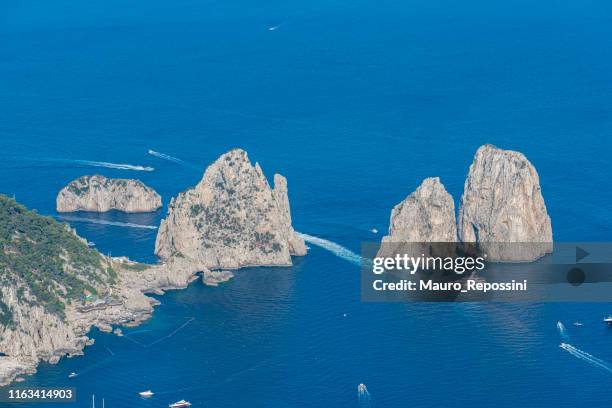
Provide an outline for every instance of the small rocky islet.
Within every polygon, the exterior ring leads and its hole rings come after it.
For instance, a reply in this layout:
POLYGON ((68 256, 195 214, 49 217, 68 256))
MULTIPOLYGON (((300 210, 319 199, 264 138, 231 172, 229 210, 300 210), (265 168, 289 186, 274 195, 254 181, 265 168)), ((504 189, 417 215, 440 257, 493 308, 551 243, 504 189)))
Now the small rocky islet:
POLYGON ((118 179, 108 178, 101 175, 81 176, 72 181, 59 192, 56 198, 56 210, 60 213, 81 211, 98 212, 106 212, 112 210, 116 210, 128 213, 153 212, 162 207, 161 197, 155 190, 138 180, 130 179, 118 179))

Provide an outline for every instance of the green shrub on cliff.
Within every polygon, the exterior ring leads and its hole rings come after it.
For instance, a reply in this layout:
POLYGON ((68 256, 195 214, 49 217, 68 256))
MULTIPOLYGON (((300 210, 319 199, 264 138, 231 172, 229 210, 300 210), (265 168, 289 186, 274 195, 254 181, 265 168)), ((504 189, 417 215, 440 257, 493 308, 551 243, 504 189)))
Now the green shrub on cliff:
MULTIPOLYGON (((14 284, 18 287, 25 284, 29 293, 34 296, 34 302, 43 306, 48 312, 63 316, 66 303, 81 299, 85 291, 97 293, 96 287, 102 287, 114 281, 115 275, 113 270, 108 270, 102 256, 95 250, 88 247, 66 224, 62 224, 50 217, 41 216, 35 211, 30 211, 8 196, 0 195, 0 281, 3 286, 14 284)), ((10 309, 0 306, 0 324, 10 320, 10 309)))

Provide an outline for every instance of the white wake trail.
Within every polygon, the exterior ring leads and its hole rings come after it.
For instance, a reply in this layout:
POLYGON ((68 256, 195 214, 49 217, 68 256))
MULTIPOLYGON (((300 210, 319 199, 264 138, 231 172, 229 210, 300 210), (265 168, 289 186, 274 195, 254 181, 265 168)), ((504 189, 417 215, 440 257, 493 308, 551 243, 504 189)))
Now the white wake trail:
POLYGON ((572 355, 592 365, 603 369, 611 373, 612 373, 612 367, 608 363, 604 361, 567 343, 561 343, 560 347, 568 352, 572 355))
POLYGON ((298 237, 299 236, 307 242, 312 244, 323 248, 329 251, 340 258, 357 265, 360 265, 362 259, 359 255, 340 245, 334 242, 321 238, 302 233, 297 233, 298 237))
POLYGON ((148 154, 161 159, 164 160, 172 162, 194 170, 201 171, 201 168, 197 166, 183 160, 179 158, 163 153, 155 151, 150 149, 149 151, 148 149, 148 154))
POLYGON ((48 163, 56 163, 72 165, 99 167, 122 170, 141 171, 145 171, 149 172, 154 171, 153 167, 120 163, 76 159, 56 158, 36 158, 27 157, 23 158, 18 158, 26 161, 30 161, 48 163))
POLYGON ((156 229, 159 227, 152 225, 148 225, 132 223, 113 221, 95 219, 79 217, 65 216, 59 216, 58 218, 65 221, 92 223, 94 224, 107 225, 113 226, 134 228, 149 229, 156 229))
POLYGON ((365 384, 362 383, 358 385, 358 398, 359 404, 360 406, 365 408, 370 407, 371 397, 371 396, 365 385, 365 384))
POLYGON ((71 162, 84 165, 95 167, 102 167, 114 169, 125 170, 141 171, 145 171, 149 172, 154 171, 153 167, 137 165, 126 164, 106 162, 85 160, 67 160, 67 162, 71 162))
POLYGON ((561 321, 558 321, 557 324, 557 328, 560 336, 562 340, 566 342, 567 341, 569 340, 569 336, 568 335, 565 327, 561 321))
POLYGON ((186 162, 176 157, 152 150, 148 150, 148 154, 153 156, 159 158, 170 161, 176 163, 182 164, 186 162))

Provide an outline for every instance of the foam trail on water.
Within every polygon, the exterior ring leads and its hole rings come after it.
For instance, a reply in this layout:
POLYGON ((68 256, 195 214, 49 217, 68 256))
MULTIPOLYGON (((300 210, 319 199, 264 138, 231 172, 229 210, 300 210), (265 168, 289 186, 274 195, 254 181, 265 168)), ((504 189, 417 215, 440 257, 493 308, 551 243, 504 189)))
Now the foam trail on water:
POLYGON ((149 151, 148 149, 148 154, 158 158, 181 164, 185 163, 184 161, 176 157, 172 156, 159 152, 150 149, 149 151))
POLYGON ((561 321, 558 321, 557 324, 557 328, 560 336, 563 341, 565 342, 569 340, 569 336, 568 335, 565 327, 561 321))
POLYGON ((161 159, 165 160, 196 170, 201 171, 201 168, 185 161, 179 158, 163 153, 159 152, 149 149, 148 154, 161 159))
POLYGON ((124 170, 143 171, 154 171, 154 167, 136 165, 115 163, 107 162, 96 161, 84 160, 66 160, 66 162, 71 162, 84 165, 96 167, 103 167, 107 168, 124 170))
POLYGON ((357 388, 358 392, 358 397, 359 405, 362 407, 370 407, 371 396, 365 385, 366 384, 360 383, 357 388))
POLYGON ((611 373, 612 373, 612 367, 606 362, 567 343, 561 343, 560 347, 568 352, 572 355, 592 365, 603 369, 611 373))
POLYGON ((357 265, 360 265, 362 259, 359 255, 340 245, 331 241, 321 238, 302 233, 297 233, 298 237, 299 236, 307 242, 316 245, 325 249, 331 252, 335 255, 347 261, 357 265))
POLYGON ((28 161, 48 163, 59 163, 69 165, 100 167, 122 170, 145 171, 149 172, 154 171, 153 167, 120 163, 75 159, 55 158, 40 158, 22 157, 24 158, 14 157, 15 159, 28 161))
POLYGON ((152 225, 148 225, 132 223, 95 219, 78 217, 66 216, 60 216, 57 218, 70 222, 82 222, 98 224, 103 225, 109 225, 113 226, 134 228, 149 229, 156 229, 159 227, 152 225))

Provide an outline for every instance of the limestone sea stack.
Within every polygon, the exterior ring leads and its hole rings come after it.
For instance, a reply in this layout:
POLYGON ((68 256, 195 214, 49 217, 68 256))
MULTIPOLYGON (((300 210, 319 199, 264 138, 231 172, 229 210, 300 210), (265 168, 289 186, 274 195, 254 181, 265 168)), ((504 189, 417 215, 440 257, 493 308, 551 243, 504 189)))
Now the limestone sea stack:
POLYGON ((552 251, 552 228, 541 191, 539 177, 535 168, 521 152, 503 150, 491 145, 484 145, 479 148, 469 169, 462 196, 458 222, 458 232, 460 241, 477 243, 480 250, 487 254, 489 261, 532 261, 552 251))
POLYGON ((98 175, 83 176, 71 182, 60 191, 56 199, 56 208, 58 212, 69 212, 80 211, 103 212, 114 210, 131 213, 146 212, 153 212, 162 207, 161 197, 158 193, 138 180, 130 179, 113 179, 98 175))
POLYGON ((438 177, 425 179, 418 188, 392 210, 389 229, 389 236, 384 237, 382 241, 394 239, 412 242, 455 242, 457 238, 455 215, 455 208, 452 196, 446 190, 438 177))
MULTIPOLYGON (((404 244, 414 243, 457 242, 457 236, 454 201, 452 197, 446 190, 438 177, 425 179, 418 188, 400 203, 393 208, 390 219, 389 234, 382 239, 382 244, 379 256, 387 256, 396 252, 404 252, 413 253, 417 256, 424 251, 426 246, 419 246, 415 244, 411 244, 411 248, 407 250, 404 244), (402 243, 402 249, 390 243, 402 243)), ((451 246, 443 245, 436 248, 446 253, 451 246)), ((433 248, 426 251, 431 253, 433 248)))
POLYGON ((275 175, 274 180, 275 186, 271 188, 258 163, 252 165, 245 150, 235 149, 224 154, 208 167, 201 181, 193 188, 181 193, 170 202, 166 218, 161 223, 155 245, 155 254, 163 260, 179 257, 188 259, 196 269, 233 269, 248 266, 287 266, 292 264, 291 255, 305 255, 306 249, 303 239, 298 236, 292 228, 286 180, 283 176, 275 175))

